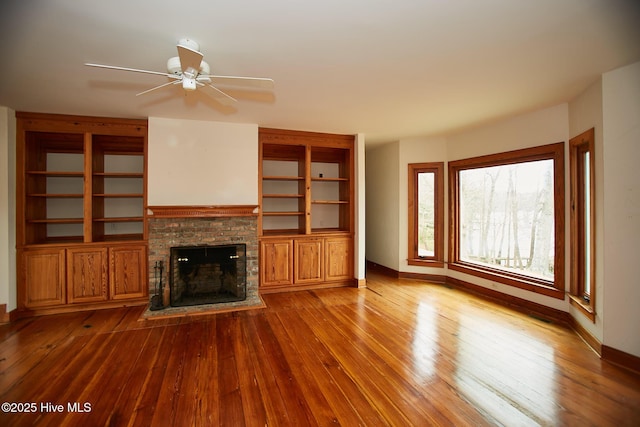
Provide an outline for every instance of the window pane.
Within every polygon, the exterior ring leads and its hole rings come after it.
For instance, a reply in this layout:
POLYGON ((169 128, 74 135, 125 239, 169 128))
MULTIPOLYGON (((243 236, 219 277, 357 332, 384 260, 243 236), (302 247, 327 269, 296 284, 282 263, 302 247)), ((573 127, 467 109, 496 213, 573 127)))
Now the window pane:
POLYGON ((463 261, 519 273, 548 280, 554 280, 554 216, 553 159, 464 170, 459 171, 460 238, 459 247, 459 257, 463 261))
POLYGON ((432 172, 420 172, 418 175, 418 210, 417 214, 418 224, 418 256, 423 257, 433 257, 435 253, 435 193, 434 180, 435 174, 432 172))
POLYGON ((591 292, 590 286, 591 284, 591 237, 591 221, 590 184, 590 154, 587 150, 583 157, 583 169, 584 173, 583 177, 584 193, 584 210, 583 214, 584 224, 584 258, 583 262, 584 268, 584 295, 589 296, 591 292))

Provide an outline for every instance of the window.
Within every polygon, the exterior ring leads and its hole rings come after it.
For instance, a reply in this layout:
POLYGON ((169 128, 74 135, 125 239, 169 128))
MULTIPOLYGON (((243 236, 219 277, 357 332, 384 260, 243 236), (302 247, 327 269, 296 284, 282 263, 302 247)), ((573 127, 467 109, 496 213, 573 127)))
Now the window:
POLYGON ((419 265, 437 267, 443 267, 444 239, 444 165, 441 161, 437 163, 421 163, 408 165, 408 212, 409 216, 408 223, 408 264, 413 265, 419 265))
POLYGON ((564 143, 558 143, 544 146, 449 162, 450 196, 450 268, 459 271, 562 299, 564 294, 564 143))
POLYGON ((571 189, 570 236, 571 263, 570 270, 571 284, 570 288, 572 305, 577 306, 586 316, 595 322, 595 285, 595 279, 594 275, 595 267, 595 227, 594 202, 595 196, 594 185, 594 128, 571 139, 569 144, 570 156, 570 181, 571 189))

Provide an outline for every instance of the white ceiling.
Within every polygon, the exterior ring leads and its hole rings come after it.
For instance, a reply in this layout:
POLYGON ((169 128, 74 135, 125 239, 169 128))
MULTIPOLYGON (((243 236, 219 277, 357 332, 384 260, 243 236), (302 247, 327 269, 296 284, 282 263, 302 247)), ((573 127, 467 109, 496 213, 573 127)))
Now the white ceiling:
POLYGON ((440 134, 572 100, 606 71, 640 60, 640 2, 619 0, 245 0, 218 2, 210 0, 173 1, 163 0, 2 0, 0 7, 0 57, 2 61, 0 104, 21 111, 136 118, 149 116, 252 123, 270 127, 344 133, 365 133, 368 144, 406 137, 440 134), (188 94, 176 85, 138 97, 134 94, 168 81, 165 77, 85 67, 85 61, 165 72, 167 58, 177 55, 175 44, 184 37, 197 41, 214 74, 274 78, 274 92, 253 92, 236 88, 228 91, 240 101, 232 107, 223 106, 207 95, 206 88, 188 94))

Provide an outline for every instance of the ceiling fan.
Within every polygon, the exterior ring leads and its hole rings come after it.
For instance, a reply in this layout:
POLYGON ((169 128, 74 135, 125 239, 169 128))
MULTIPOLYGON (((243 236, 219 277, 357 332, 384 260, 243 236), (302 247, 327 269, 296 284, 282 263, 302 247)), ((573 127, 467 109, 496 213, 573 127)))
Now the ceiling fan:
POLYGON ((274 81, 268 78, 211 75, 209 64, 203 60, 203 55, 199 50, 199 44, 191 39, 181 39, 177 44, 178 56, 170 58, 167 62, 167 73, 161 72, 92 63, 85 63, 86 66, 134 72, 166 76, 173 81, 159 85, 139 93, 135 96, 142 95, 167 86, 181 84, 185 91, 194 91, 199 86, 206 86, 214 90, 214 97, 224 103, 237 102, 236 99, 219 89, 215 85, 224 85, 247 86, 262 89, 273 89, 274 81))

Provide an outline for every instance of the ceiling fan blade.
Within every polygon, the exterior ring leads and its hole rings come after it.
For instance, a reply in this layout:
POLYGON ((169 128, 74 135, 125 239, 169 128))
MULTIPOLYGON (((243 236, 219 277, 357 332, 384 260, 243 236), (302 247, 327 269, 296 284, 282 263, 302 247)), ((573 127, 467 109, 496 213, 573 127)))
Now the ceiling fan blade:
POLYGON ((152 71, 123 67, 107 65, 89 63, 85 63, 84 65, 93 67, 110 69, 117 70, 135 72, 141 73, 150 74, 160 75, 172 78, 180 78, 180 77, 168 73, 152 71))
POLYGON ((144 95, 145 94, 161 88, 170 85, 174 85, 179 84, 182 82, 179 80, 175 80, 152 88, 136 94, 136 96, 144 95))
POLYGON ((219 84, 226 85, 247 86, 268 89, 272 89, 274 86, 274 80, 269 78, 244 77, 236 76, 230 76, 210 75, 204 77, 209 77, 214 83, 219 84))
POLYGON ((179 45, 177 46, 182 72, 185 73, 191 67, 196 73, 200 71, 203 54, 197 51, 184 46, 179 45))
POLYGON ((227 105, 231 105, 232 102, 237 102, 237 100, 214 86, 209 84, 205 85, 209 87, 212 89, 218 93, 216 94, 222 95, 222 97, 218 96, 214 97, 219 100, 222 104, 227 105))

